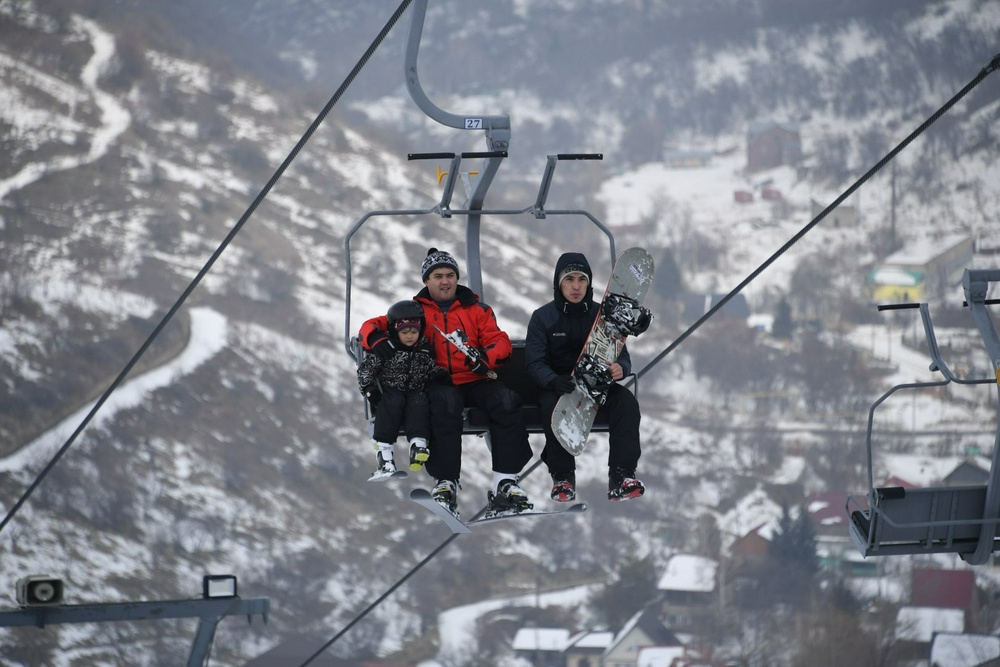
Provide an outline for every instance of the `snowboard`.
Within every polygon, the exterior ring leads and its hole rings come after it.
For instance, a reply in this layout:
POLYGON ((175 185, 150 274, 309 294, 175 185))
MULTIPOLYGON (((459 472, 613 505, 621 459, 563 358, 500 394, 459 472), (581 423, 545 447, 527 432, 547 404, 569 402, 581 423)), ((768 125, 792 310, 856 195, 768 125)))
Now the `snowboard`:
POLYGON ((602 368, 616 361, 625 345, 628 333, 627 319, 637 313, 644 313, 648 324, 649 313, 642 305, 652 281, 654 268, 653 259, 644 248, 635 247, 624 250, 616 260, 599 311, 572 375, 575 382, 574 390, 559 397, 551 421, 554 435, 565 449, 577 457, 584 449, 598 410, 606 399, 610 382, 591 384, 588 380, 599 374, 602 368))
POLYGON ((470 526, 502 520, 569 513, 579 513, 587 510, 587 505, 583 503, 577 503, 563 509, 550 511, 542 511, 528 510, 518 513, 501 513, 492 515, 488 513, 482 517, 463 522, 456 515, 434 500, 428 490, 417 488, 410 491, 410 499, 440 517, 453 532, 459 534, 467 534, 472 532, 470 526))

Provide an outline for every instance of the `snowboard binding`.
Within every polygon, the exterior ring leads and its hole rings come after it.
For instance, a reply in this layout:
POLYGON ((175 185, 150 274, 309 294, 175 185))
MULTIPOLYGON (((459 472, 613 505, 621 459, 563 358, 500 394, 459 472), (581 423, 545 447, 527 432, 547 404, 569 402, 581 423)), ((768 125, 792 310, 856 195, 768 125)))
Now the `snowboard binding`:
POLYGON ((589 354, 583 354, 577 364, 575 376, 581 386, 598 405, 603 405, 607 396, 607 390, 613 382, 610 367, 595 357, 589 354))
POLYGON ((608 294, 602 304, 602 315, 606 322, 612 325, 623 335, 637 336, 646 331, 651 323, 652 315, 650 310, 638 304, 636 300, 616 294, 608 294))

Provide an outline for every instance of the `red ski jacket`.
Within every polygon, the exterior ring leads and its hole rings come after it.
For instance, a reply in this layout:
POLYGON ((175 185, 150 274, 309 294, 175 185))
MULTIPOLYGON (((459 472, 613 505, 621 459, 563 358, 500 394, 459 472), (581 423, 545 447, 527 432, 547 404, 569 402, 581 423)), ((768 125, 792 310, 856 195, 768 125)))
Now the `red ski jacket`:
MULTIPOLYGON (((468 346, 484 350, 490 370, 505 363, 513 351, 509 336, 499 328, 492 307, 479 301, 479 296, 466 286, 459 285, 456 290, 456 299, 446 312, 431 298, 426 287, 413 298, 423 306, 426 324, 424 333, 432 343, 437 364, 449 370, 453 384, 465 384, 484 379, 484 376, 472 372, 466 363, 465 355, 441 335, 436 327, 448 333, 461 329, 468 337, 468 346)), ((388 319, 383 315, 365 321, 360 328, 359 339, 365 350, 371 350, 374 345, 387 337, 388 319)))

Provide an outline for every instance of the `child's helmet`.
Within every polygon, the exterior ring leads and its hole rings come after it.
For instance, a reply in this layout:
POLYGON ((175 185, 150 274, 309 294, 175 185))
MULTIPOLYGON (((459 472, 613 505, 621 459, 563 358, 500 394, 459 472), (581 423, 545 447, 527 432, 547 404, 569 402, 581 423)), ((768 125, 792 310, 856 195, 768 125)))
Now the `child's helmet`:
POLYGON ((396 302, 389 309, 387 313, 388 326, 390 335, 395 338, 400 330, 407 328, 416 328, 422 336, 424 332, 425 320, 423 308, 418 302, 411 300, 396 302))

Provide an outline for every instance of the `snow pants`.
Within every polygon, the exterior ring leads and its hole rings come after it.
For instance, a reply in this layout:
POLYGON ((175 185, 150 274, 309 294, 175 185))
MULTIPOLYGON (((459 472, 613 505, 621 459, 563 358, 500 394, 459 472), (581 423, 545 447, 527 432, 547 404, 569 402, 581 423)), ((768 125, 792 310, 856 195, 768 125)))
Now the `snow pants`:
POLYGON ((427 394, 423 391, 407 391, 385 386, 375 412, 373 437, 377 442, 394 443, 397 439, 401 427, 408 440, 417 437, 428 439, 430 434, 430 414, 427 394))
POLYGON ((488 415, 491 444, 492 468, 497 473, 518 474, 531 458, 532 453, 525 427, 520 396, 501 382, 493 379, 458 385, 429 384, 427 390, 431 419, 430 457, 425 466, 428 473, 436 479, 459 480, 462 462, 463 408, 476 406, 488 415))
MULTIPOLYGON (((609 445, 608 464, 609 468, 619 468, 635 472, 641 452, 639 429, 641 415, 637 399, 629 390, 614 382, 610 387, 606 401, 598 410, 598 418, 607 418, 609 426, 609 445)), ((552 432, 551 419, 547 417, 544 421, 545 445, 541 459, 547 466, 550 473, 563 473, 576 470, 574 456, 564 449, 552 432)), ((544 389, 539 392, 539 403, 541 414, 551 416, 559 397, 559 393, 544 389)))

